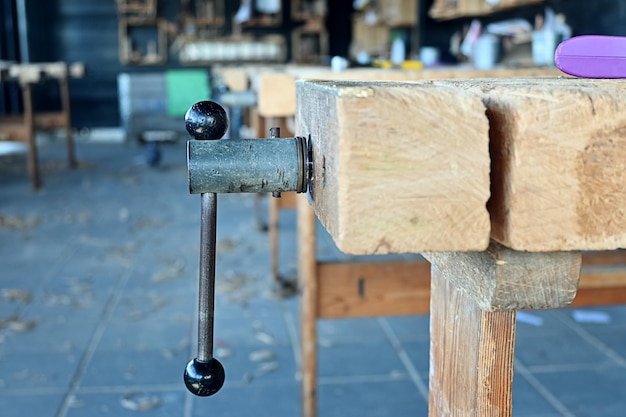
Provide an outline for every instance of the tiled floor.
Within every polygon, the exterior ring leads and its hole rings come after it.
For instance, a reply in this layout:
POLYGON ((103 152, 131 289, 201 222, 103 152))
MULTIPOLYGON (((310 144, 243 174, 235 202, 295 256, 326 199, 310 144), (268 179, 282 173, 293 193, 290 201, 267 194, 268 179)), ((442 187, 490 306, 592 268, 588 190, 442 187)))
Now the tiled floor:
MULTIPOLYGON (((165 162, 154 170, 136 161, 142 150, 135 145, 78 143, 78 153, 82 166, 69 172, 62 163, 63 147, 59 142, 42 147, 41 155, 45 188, 32 193, 24 175, 24 157, 0 157, 0 417, 29 417, 164 416, 171 417, 230 416, 283 417, 300 415, 298 328, 298 298, 275 299, 270 296, 268 237, 256 229, 252 195, 220 196, 218 236, 216 351, 227 371, 227 381, 221 393, 201 400, 186 393, 181 378, 186 361, 195 356, 194 333, 198 247, 199 199, 187 193, 183 142, 162 147, 165 162)), ((518 417, 626 416, 626 307, 601 307, 582 311, 600 314, 573 319, 574 310, 531 312, 519 316, 513 414, 518 417)), ((319 417, 427 416, 428 316, 319 321, 319 417)), ((281 214, 281 268, 286 275, 295 276, 294 214, 286 211, 281 214)), ((339 256, 326 239, 319 250, 329 257, 339 256)))

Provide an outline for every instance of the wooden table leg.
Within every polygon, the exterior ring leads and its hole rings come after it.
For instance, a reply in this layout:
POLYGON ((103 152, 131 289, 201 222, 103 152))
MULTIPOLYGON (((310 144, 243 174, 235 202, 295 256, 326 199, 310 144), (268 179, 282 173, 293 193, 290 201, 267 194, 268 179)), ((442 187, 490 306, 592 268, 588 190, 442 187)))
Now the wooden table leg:
POLYGON ((444 278, 438 268, 434 266, 431 269, 431 321, 429 417, 453 416, 458 417, 506 417, 512 415, 512 391, 515 333, 515 311, 488 312, 482 311, 472 299, 462 291, 457 290, 454 285, 444 278))
POLYGON ((74 168, 78 165, 76 157, 71 125, 71 117, 70 100, 68 83, 67 79, 64 78, 59 80, 59 85, 61 104, 62 111, 65 121, 65 131, 67 151, 68 161, 69 168, 74 168))
POLYGON ((431 324, 429 417, 510 417, 512 413, 512 391, 515 333, 515 309, 559 308, 570 304, 575 297, 580 275, 581 252, 562 252, 540 253, 518 252, 493 242, 485 252, 445 253, 428 253, 423 255, 431 262, 431 324))
POLYGON ((297 197, 297 209, 299 280, 301 288, 301 333, 302 387, 303 417, 315 417, 317 413, 317 346, 318 286, 316 256, 316 242, 315 217, 312 209, 308 203, 306 195, 300 193, 297 197))
POLYGON ((38 158, 38 153, 35 134, 34 121, 34 112, 32 100, 32 93, 31 86, 28 82, 21 85, 23 99, 24 115, 23 121, 26 131, 26 136, 28 139, 28 153, 27 166, 32 189, 39 189, 41 186, 41 179, 38 158))

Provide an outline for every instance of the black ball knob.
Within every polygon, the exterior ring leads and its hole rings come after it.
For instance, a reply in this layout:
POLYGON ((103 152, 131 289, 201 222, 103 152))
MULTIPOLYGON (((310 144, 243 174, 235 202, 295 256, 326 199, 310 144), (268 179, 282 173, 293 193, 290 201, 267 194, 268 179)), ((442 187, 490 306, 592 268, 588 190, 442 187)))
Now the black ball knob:
POLYGON ((184 374, 184 381, 187 388, 190 392, 198 396, 211 396, 220 390, 224 383, 225 379, 225 372, 221 363, 216 358, 212 358, 207 361, 201 361, 195 358, 187 364, 184 374))
POLYGON ((190 107, 185 116, 185 127, 189 134, 197 140, 211 140, 220 139, 226 132, 228 128, 228 120, 226 112, 222 106, 212 101, 200 101, 190 107))

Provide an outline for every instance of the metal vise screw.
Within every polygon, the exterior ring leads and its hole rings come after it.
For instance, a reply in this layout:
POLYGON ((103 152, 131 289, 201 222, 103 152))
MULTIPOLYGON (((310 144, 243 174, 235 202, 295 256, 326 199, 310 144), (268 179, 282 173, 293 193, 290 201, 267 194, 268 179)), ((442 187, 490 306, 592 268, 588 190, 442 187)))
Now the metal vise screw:
POLYGON ((263 192, 274 193, 294 191, 301 193, 306 192, 312 176, 310 156, 305 138, 287 138, 220 140, 228 128, 228 121, 225 110, 219 104, 209 101, 202 101, 193 105, 187 112, 185 118, 186 129, 195 140, 188 141, 187 148, 188 173, 190 193, 201 195, 201 217, 198 322, 198 356, 187 364, 184 374, 184 382, 189 391, 199 396, 211 396, 220 390, 225 380, 225 370, 213 353, 217 202, 217 193, 263 192))

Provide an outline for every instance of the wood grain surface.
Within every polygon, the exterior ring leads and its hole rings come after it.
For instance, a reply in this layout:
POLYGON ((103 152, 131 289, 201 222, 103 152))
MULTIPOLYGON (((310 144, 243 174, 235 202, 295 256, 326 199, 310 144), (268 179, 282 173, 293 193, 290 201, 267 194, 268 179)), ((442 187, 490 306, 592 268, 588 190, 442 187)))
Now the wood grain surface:
POLYGON ((569 305, 575 297, 580 277, 581 257, 580 252, 561 252, 539 253, 515 251, 493 242, 485 252, 449 252, 429 253, 423 254, 433 265, 437 266, 439 273, 455 286, 464 291, 483 311, 503 311, 507 310, 559 308, 569 305))
POLYGON ((353 68, 339 72, 333 72, 329 67, 288 65, 284 67, 271 67, 249 74, 253 79, 253 85, 257 92, 258 103, 257 107, 260 114, 265 117, 290 117, 296 113, 296 80, 303 80, 399 81, 469 78, 505 78, 531 76, 554 76, 562 74, 557 68, 497 68, 486 70, 480 70, 466 66, 454 66, 420 70, 383 69, 377 68, 353 68))
POLYGON ((431 289, 431 331, 429 385, 429 417, 510 417, 512 413, 512 392, 515 334, 516 323, 515 311, 487 312, 481 310, 463 290, 458 290, 448 279, 443 277, 437 267, 433 267, 431 271, 432 278, 431 289))
POLYGON ((477 206, 484 197, 482 186, 490 182, 488 210, 491 220, 491 237, 514 250, 540 252, 579 250, 607 250, 626 247, 626 85, 619 80, 587 80, 564 77, 506 79, 440 80, 424 82, 368 82, 300 81, 298 87, 297 135, 310 136, 314 142, 316 177, 314 209, 342 250, 352 253, 369 253, 480 250, 482 227, 477 206), (489 156, 483 153, 485 141, 489 143, 489 156))
POLYGON ((313 146, 314 171, 313 204, 317 216, 331 234, 340 250, 349 253, 372 254, 399 253, 415 253, 423 251, 479 251, 488 248, 490 227, 486 204, 489 197, 489 177, 488 122, 480 96, 458 88, 420 83, 372 83, 320 81, 312 83, 299 82, 296 135, 311 137, 313 146))

